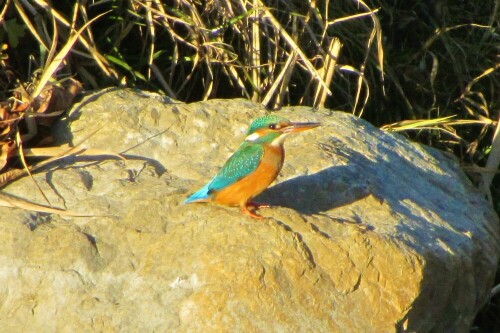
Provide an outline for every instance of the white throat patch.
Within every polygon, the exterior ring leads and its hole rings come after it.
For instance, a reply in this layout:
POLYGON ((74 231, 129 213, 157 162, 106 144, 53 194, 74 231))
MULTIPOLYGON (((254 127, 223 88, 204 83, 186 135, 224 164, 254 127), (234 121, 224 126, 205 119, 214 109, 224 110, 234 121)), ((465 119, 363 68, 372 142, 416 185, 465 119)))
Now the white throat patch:
POLYGON ((271 145, 275 147, 281 146, 283 143, 285 139, 290 133, 284 133, 282 134, 271 142, 271 145))
POLYGON ((260 135, 256 132, 253 133, 249 135, 245 138, 245 141, 248 141, 253 142, 259 139, 260 137, 260 135))

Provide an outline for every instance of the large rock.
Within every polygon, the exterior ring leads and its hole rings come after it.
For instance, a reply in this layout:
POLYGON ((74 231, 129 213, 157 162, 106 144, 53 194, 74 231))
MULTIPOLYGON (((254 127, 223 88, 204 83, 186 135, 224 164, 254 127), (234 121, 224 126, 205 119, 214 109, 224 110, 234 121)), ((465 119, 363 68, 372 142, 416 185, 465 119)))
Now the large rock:
MULTIPOLYGON (((77 143, 98 129, 83 145, 112 152, 125 152, 128 160, 93 158, 68 159, 35 177, 54 206, 101 216, 73 218, 5 208, 0 208, 0 327, 7 332, 174 332, 229 331, 252 332, 467 332, 476 313, 486 299, 492 283, 499 252, 499 221, 495 213, 462 173, 456 161, 435 150, 382 131, 344 112, 313 111, 304 107, 287 108, 279 113, 296 121, 321 121, 325 126, 287 138, 287 158, 277 184, 257 198, 277 206, 259 210, 267 219, 259 221, 240 214, 237 209, 204 204, 182 205, 184 199, 211 178, 240 143, 252 118, 265 113, 260 106, 241 100, 217 100, 187 105, 174 103, 154 95, 118 89, 86 97, 55 130, 59 141, 77 143)), ((27 177, 7 187, 4 191, 42 204, 44 200, 27 177)))

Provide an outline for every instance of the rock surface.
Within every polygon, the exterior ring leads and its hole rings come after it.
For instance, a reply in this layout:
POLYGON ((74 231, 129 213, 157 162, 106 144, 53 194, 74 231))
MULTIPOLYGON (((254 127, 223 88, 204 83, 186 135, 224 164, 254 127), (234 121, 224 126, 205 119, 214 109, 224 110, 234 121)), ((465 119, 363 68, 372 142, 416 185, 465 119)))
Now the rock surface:
MULTIPOLYGON (((499 222, 497 216, 461 172, 456 162, 435 150, 412 143, 397 135, 385 133, 343 112, 316 111, 302 107, 288 108, 279 113, 295 121, 321 121, 325 126, 287 138, 287 158, 278 182, 258 198, 277 206, 259 210, 267 218, 259 222, 240 214, 237 209, 204 204, 182 205, 183 199, 210 179, 240 143, 251 120, 264 112, 260 106, 241 100, 217 100, 187 105, 175 103, 151 94, 126 90, 110 90, 86 97, 55 130, 59 142, 78 143, 99 128, 97 133, 85 140, 84 146, 115 152, 126 152, 127 162, 111 158, 69 158, 35 177, 54 206, 101 216, 73 218, 0 207, 0 327, 7 332, 226 332, 467 332, 476 312, 486 299, 492 283, 499 252, 499 222)), ((14 183, 3 191, 39 203, 45 202, 27 177, 14 183)))

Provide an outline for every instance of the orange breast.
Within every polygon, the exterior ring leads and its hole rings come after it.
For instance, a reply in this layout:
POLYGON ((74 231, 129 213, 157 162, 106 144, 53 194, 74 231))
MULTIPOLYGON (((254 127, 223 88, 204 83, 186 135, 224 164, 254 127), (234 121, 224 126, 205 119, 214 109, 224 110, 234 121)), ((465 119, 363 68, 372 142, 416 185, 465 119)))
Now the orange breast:
POLYGON ((266 189, 277 177, 282 167, 284 159, 284 151, 282 146, 276 147, 270 146, 266 146, 264 150, 262 161, 254 172, 216 193, 213 198, 213 201, 219 204, 231 206, 244 206, 246 203, 266 189))

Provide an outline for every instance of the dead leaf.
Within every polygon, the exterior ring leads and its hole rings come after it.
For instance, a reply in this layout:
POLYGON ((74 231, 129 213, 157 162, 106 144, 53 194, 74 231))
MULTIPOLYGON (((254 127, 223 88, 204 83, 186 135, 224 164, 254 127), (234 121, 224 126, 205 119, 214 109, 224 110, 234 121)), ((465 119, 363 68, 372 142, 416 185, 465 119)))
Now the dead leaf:
POLYGON ((10 114, 10 109, 9 107, 4 105, 0 107, 0 121, 3 121, 8 119, 10 114))
POLYGON ((37 124, 49 126, 63 113, 71 106, 75 97, 83 88, 80 82, 71 78, 58 83, 60 84, 47 83, 47 84, 33 102, 32 106, 37 118, 37 124), (39 114, 43 114, 42 118, 39 114))
POLYGON ((17 148, 16 150, 16 145, 14 140, 9 141, 5 142, 0 142, 0 171, 6 166, 10 157, 16 154, 17 148))
POLYGON ((22 169, 11 169, 1 174, 0 175, 0 188, 4 187, 5 186, 11 182, 25 175, 26 171, 22 169))

